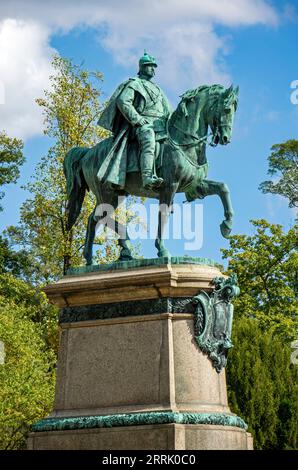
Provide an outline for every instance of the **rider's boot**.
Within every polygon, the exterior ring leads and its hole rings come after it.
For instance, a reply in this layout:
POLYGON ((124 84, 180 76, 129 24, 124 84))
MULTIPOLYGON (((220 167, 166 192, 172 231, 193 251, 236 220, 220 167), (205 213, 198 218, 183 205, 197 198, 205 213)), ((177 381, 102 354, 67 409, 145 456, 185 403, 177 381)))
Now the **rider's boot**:
POLYGON ((151 190, 157 189, 163 184, 164 180, 160 178, 153 174, 153 170, 154 156, 155 158, 154 153, 150 152, 144 152, 144 153, 141 157, 141 165, 142 177, 143 185, 144 189, 153 189, 151 190))

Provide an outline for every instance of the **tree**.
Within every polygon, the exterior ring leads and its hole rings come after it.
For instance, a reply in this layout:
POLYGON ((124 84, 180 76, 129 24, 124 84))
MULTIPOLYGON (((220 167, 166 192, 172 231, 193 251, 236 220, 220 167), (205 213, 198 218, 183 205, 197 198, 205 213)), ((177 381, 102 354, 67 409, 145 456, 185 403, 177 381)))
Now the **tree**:
POLYGON ((0 365, 0 399, 1 403, 0 412, 0 448, 9 450, 24 448, 26 443, 26 438, 31 425, 51 411, 54 396, 56 355, 58 338, 57 331, 57 309, 49 305, 44 294, 36 289, 6 273, 0 275, 0 340, 4 346, 5 356, 0 365))
POLYGON ((55 356, 50 350, 44 350, 44 345, 39 333, 38 325, 24 318, 22 308, 11 301, 10 303, 0 303, 0 338, 5 347, 5 363, 0 365, 0 378, 1 382, 0 395, 1 404, 0 411, 0 448, 8 450, 21 448, 25 446, 27 433, 32 423, 40 419, 51 410, 54 393, 54 370, 55 356))
POLYGON ((57 323, 58 313, 58 309, 49 303, 45 294, 41 291, 39 287, 35 287, 20 279, 16 279, 13 275, 6 273, 4 274, 0 274, 0 298, 2 302, 10 304, 13 303, 21 307, 22 317, 26 320, 30 321, 38 326, 41 339, 42 339, 46 348, 53 351, 56 354, 58 350, 58 327, 57 323))
POLYGON ((10 273, 17 277, 29 280, 32 273, 32 267, 29 259, 27 254, 25 250, 14 251, 11 247, 8 239, 0 235, 0 274, 6 273, 10 273))
POLYGON ((298 207, 298 140, 292 139, 280 144, 276 144, 271 147, 272 153, 268 158, 269 166, 268 174, 271 176, 278 175, 279 179, 275 181, 264 181, 259 187, 263 193, 269 193, 281 195, 289 199, 289 208, 298 207))
POLYGON ((99 87, 102 76, 99 72, 91 73, 74 64, 69 60, 57 56, 53 57, 53 68, 55 73, 50 77, 52 88, 46 91, 44 98, 37 99, 37 103, 42 107, 45 127, 44 134, 50 137, 53 143, 46 156, 43 156, 37 167, 31 182, 26 185, 32 196, 24 202, 21 208, 21 224, 17 227, 11 227, 7 228, 7 234, 14 243, 26 250, 35 272, 35 281, 48 282, 65 272, 71 264, 80 264, 82 260, 81 248, 84 242, 85 229, 88 217, 94 206, 94 202, 90 194, 86 197, 82 212, 76 225, 69 233, 66 229, 66 216, 67 199, 63 166, 64 155, 73 147, 82 146, 90 146, 107 136, 107 132, 95 125, 102 110, 102 106, 99 101, 101 93, 99 87))
MULTIPOLYGON (((9 137, 3 130, 0 134, 0 186, 11 183, 15 183, 19 177, 20 173, 19 167, 24 163, 23 146, 23 142, 18 139, 9 137)), ((4 198, 4 192, 0 192, 0 199, 4 198)), ((0 205, 0 211, 2 208, 0 205)))
POLYGON ((297 421, 298 417, 297 388, 298 370, 291 362, 291 351, 290 344, 293 339, 297 339, 298 329, 297 313, 298 309, 298 256, 297 252, 298 240, 297 225, 285 233, 280 225, 270 224, 264 220, 251 221, 256 231, 252 236, 244 235, 237 235, 230 237, 230 248, 222 250, 223 256, 229 260, 228 273, 237 273, 241 294, 234 302, 235 310, 232 340, 234 347, 229 355, 227 374, 229 401, 232 410, 244 418, 249 425, 249 429, 253 434, 256 449, 295 449, 297 445, 297 421))
POLYGON ((236 310, 232 339, 234 346, 230 353, 227 368, 227 378, 229 403, 232 411, 241 416, 249 425, 248 431, 252 432, 254 439, 254 449, 297 449, 298 441, 298 431, 297 426, 298 416, 297 387, 298 379, 298 369, 290 362, 291 352, 290 346, 283 341, 278 335, 263 330, 257 319, 240 316, 236 310))
MULTIPOLYGON (((84 244, 88 217, 94 208, 95 204, 95 199, 90 193, 86 195, 81 213, 76 224, 69 232, 66 228, 67 214, 67 202, 66 185, 63 170, 63 161, 66 154, 72 147, 91 147, 110 134, 97 125, 98 118, 104 108, 100 102, 101 92, 99 86, 102 79, 101 73, 85 71, 81 66, 74 65, 70 60, 54 55, 53 62, 54 74, 50 77, 51 89, 46 91, 44 97, 36 100, 43 110, 45 133, 53 143, 46 156, 42 157, 30 182, 25 187, 33 195, 23 203, 20 211, 21 221, 17 227, 13 226, 7 228, 6 235, 12 244, 22 247, 28 254, 33 273, 32 282, 51 282, 61 275, 66 273, 70 265, 79 265, 83 263, 82 248, 84 244)), ((97 253, 98 262, 115 261, 119 256, 119 248, 115 238, 105 243, 105 233, 94 241, 102 247, 97 253)), ((135 198, 129 198, 125 216, 131 218, 130 207, 135 198)), ((124 214, 119 209, 116 213, 120 219, 124 214)))
POLYGON ((235 272, 238 276, 241 293, 240 297, 234 301, 237 315, 257 319, 262 329, 280 334, 287 341, 297 338, 298 284, 298 255, 297 251, 298 241, 297 225, 286 233, 282 230, 282 226, 277 224, 270 224, 264 220, 256 220, 251 222, 257 231, 253 236, 243 235, 230 236, 230 248, 222 250, 224 258, 229 258, 228 272, 235 272))

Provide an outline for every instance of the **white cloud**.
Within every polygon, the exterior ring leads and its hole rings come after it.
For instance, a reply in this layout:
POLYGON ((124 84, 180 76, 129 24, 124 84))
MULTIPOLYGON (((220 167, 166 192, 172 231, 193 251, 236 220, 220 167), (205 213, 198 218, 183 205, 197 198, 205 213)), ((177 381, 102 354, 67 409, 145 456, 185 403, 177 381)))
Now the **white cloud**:
POLYGON ((50 60, 53 51, 48 44, 48 32, 40 24, 11 19, 7 19, 0 23, 0 78, 3 88, 3 103, 0 107, 0 129, 4 129, 13 136, 17 137, 26 138, 38 134, 42 132, 42 120, 39 107, 35 103, 35 99, 41 96, 42 91, 49 86, 49 74, 51 73, 50 60))
POLYGON ((4 83, 0 78, 0 105, 4 104, 5 102, 5 88, 4 83))
POLYGON ((0 46, 1 50, 0 69, 1 79, 5 82, 6 105, 0 107, 1 127, 6 127, 25 137, 39 133, 41 127, 39 111, 33 104, 33 99, 40 95, 48 82, 50 56, 52 51, 49 45, 52 35, 70 31, 77 26, 86 25, 97 29, 100 43, 112 54, 115 61, 124 66, 135 66, 144 47, 158 59, 160 65, 158 77, 161 84, 172 89, 176 93, 202 83, 219 82, 226 84, 231 80, 223 59, 227 52, 228 38, 219 36, 214 29, 217 24, 231 27, 260 24, 277 25, 279 20, 277 13, 267 0, 182 0, 108 0, 71 0, 42 2, 35 0, 10 0, 1 5, 0 22, 0 46))
POLYGON ((122 28, 112 30, 102 41, 103 45, 112 52, 118 62, 124 66, 128 65, 137 69, 138 59, 144 48, 156 57, 159 65, 158 72, 158 81, 164 86, 170 88, 177 93, 189 88, 205 83, 219 82, 225 84, 229 84, 230 78, 224 66, 217 62, 217 55, 220 51, 225 52, 226 46, 224 40, 216 36, 212 29, 211 25, 191 22, 171 25, 167 28, 161 28, 157 35, 152 37, 148 34, 141 36, 138 42, 133 35, 129 37, 122 28), (126 44, 121 50, 119 44, 126 44))
POLYGON ((276 11, 269 4, 266 0, 183 0, 153 0, 149 1, 145 0, 108 0, 87 0, 83 2, 79 0, 51 0, 42 3, 37 0, 26 0, 26 8, 22 0, 11 0, 1 7, 1 18, 9 17, 34 20, 46 23, 51 26, 68 30, 79 24, 97 25, 103 22, 112 27, 122 26, 138 33, 149 28, 153 34, 156 26, 163 25, 168 26, 174 23, 187 21, 210 22, 210 21, 232 26, 259 24, 277 24, 278 18, 276 11))

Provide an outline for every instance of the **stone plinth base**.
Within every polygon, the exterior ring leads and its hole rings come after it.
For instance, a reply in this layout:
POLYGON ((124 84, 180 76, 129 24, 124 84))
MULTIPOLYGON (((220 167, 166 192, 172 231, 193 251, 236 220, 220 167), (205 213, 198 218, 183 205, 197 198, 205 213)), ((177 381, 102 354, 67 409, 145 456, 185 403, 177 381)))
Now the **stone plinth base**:
POLYGON ((31 449, 245 449, 252 448, 252 439, 245 431, 246 425, 242 420, 231 413, 227 401, 225 371, 216 372, 208 356, 202 353, 194 338, 194 304, 192 298, 202 289, 209 292, 213 289, 211 280, 222 274, 212 264, 173 262, 163 263, 122 269, 88 272, 67 276, 53 286, 47 287, 46 292, 51 301, 61 308, 60 319, 61 332, 57 373, 56 395, 54 409, 49 418, 35 425, 28 444, 31 449))
POLYGON ((252 439, 250 434, 236 427, 230 427, 214 425, 197 425, 168 424, 164 425, 133 426, 98 429, 72 430, 64 431, 38 432, 32 433, 28 441, 28 449, 34 450, 128 450, 221 450, 248 450, 252 449, 252 439))

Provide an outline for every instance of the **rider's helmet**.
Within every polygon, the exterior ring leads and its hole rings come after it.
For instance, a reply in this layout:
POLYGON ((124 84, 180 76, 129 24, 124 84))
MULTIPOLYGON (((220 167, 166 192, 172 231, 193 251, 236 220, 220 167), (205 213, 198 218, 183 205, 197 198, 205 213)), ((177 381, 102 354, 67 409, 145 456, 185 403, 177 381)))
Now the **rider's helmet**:
POLYGON ((144 51, 144 55, 140 58, 139 63, 139 70, 141 70, 142 66, 145 65, 152 65, 155 67, 157 67, 157 65, 156 61, 154 57, 149 55, 146 51, 144 51))

